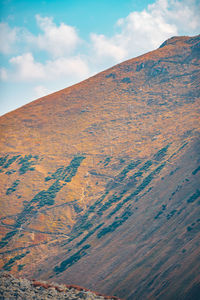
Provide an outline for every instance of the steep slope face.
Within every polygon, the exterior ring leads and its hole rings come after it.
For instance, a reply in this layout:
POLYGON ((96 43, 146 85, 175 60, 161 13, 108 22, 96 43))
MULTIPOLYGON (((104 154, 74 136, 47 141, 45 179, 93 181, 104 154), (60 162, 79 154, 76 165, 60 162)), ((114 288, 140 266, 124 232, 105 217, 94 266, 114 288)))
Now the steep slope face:
POLYGON ((1 133, 1 161, 0 186, 2 191, 1 202, 1 243, 2 269, 28 277, 47 280, 51 278, 55 281, 68 284, 73 283, 107 294, 112 294, 127 299, 185 299, 192 294, 194 300, 199 288, 199 203, 200 190, 198 184, 199 168, 199 146, 198 142, 199 130, 199 36, 194 37, 176 37, 167 41, 157 50, 118 65, 76 85, 33 102, 2 117, 0 121, 1 133))

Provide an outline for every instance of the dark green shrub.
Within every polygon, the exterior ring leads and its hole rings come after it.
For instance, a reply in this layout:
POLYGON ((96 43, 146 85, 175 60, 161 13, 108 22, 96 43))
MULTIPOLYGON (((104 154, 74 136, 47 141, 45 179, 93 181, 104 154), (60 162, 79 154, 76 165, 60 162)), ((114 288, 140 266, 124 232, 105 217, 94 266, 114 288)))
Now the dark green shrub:
POLYGON ((78 214, 83 211, 82 207, 76 203, 73 204, 74 211, 78 214))
POLYGON ((111 78, 115 79, 116 78, 116 74, 115 73, 111 73, 105 76, 107 78, 111 78))
POLYGON ((196 175, 200 170, 200 166, 198 166, 192 173, 192 175, 196 175))
POLYGON ((158 174, 163 168, 165 166, 165 162, 160 165, 145 178, 144 179, 140 185, 135 189, 135 191, 125 198, 122 202, 118 204, 115 208, 110 214, 109 216, 111 216, 119 210, 123 205, 131 200, 147 187, 152 180, 153 180, 154 176, 158 174))
POLYGON ((97 212, 97 214, 100 214, 101 216, 101 212, 102 213, 112 206, 112 204, 117 202, 120 201, 120 200, 122 196, 118 196, 115 194, 111 196, 108 200, 108 201, 105 202, 102 206, 97 212))
POLYGON ((146 161, 142 167, 141 166, 140 171, 144 171, 142 170, 147 171, 153 163, 151 160, 147 160, 149 161, 146 161))
POLYGON ((175 210, 172 210, 166 217, 168 221, 171 217, 175 216, 173 215, 177 212, 176 208, 175 210))
POLYGON ((165 156, 167 153, 168 147, 169 149, 170 144, 167 145, 158 151, 153 157, 153 159, 154 159, 158 161, 162 160, 165 156))
POLYGON ((11 238, 15 235, 17 235, 15 234, 19 231, 18 230, 14 230, 9 232, 1 239, 0 246, 0 248, 2 248, 6 246, 11 238))
POLYGON ((105 227, 97 234, 97 238, 100 238, 105 235, 109 233, 114 231, 120 226, 132 215, 132 210, 131 212, 130 207, 127 207, 124 211, 122 215, 120 217, 116 217, 114 222, 107 227, 105 227))
POLYGON ((48 181, 54 179, 60 179, 62 172, 63 174, 64 167, 63 166, 59 168, 54 172, 54 173, 49 176, 48 175, 45 179, 45 181, 48 181))
POLYGON ((107 166, 110 162, 111 161, 111 157, 107 157, 104 162, 104 166, 107 166))
POLYGON ((18 255, 10 259, 3 267, 4 270, 9 271, 10 271, 14 264, 16 260, 19 260, 26 256, 29 252, 30 254, 30 251, 25 251, 27 252, 20 254, 22 255, 18 255))
POLYGON ((25 264, 19 264, 17 268, 18 268, 18 271, 20 271, 24 268, 25 264))
POLYGON ((6 194, 6 195, 10 195, 12 193, 16 190, 18 185, 19 185, 20 181, 21 180, 17 180, 15 181, 14 181, 11 187, 7 189, 6 194))
POLYGON ((126 77, 122 79, 121 82, 124 83, 131 83, 131 79, 128 77, 126 77))
POLYGON ((8 240, 14 236, 18 231, 19 230, 13 230, 15 231, 11 231, 6 234, 5 237, 2 238, 2 241, 7 240, 8 240))
POLYGON ((32 166, 36 164, 38 159, 37 157, 39 156, 33 156, 30 154, 28 155, 23 156, 25 157, 21 157, 18 161, 19 166, 20 164, 19 173, 21 175, 22 175, 26 173, 28 171, 32 171, 36 169, 33 167, 32 166))
POLYGON ((102 223, 100 224, 94 228, 90 231, 88 233, 81 241, 76 244, 76 247, 78 247, 82 244, 92 235, 101 227, 102 227, 104 223, 102 223))
POLYGON ((121 181, 125 178, 129 171, 130 171, 137 167, 137 166, 142 162, 138 160, 139 161, 131 161, 120 173, 117 177, 117 180, 120 181, 121 181))
POLYGON ((4 168, 8 168, 13 162, 17 160, 18 157, 19 159, 20 155, 16 155, 16 156, 11 157, 13 158, 8 159, 8 160, 4 166, 4 168))
POLYGON ((87 254, 87 251, 85 251, 91 247, 88 243, 87 245, 86 245, 80 250, 71 256, 67 259, 62 262, 61 262, 60 266, 56 266, 54 269, 54 272, 59 273, 63 272, 64 271, 70 267, 78 261, 84 256, 87 254))
POLYGON ((0 157, 0 166, 3 166, 7 160, 8 156, 7 154, 6 156, 4 156, 0 157))
POLYGON ((66 182, 70 182, 72 178, 76 175, 78 168, 80 165, 83 159, 85 159, 85 157, 83 156, 75 156, 70 163, 70 165, 64 168, 63 166, 57 169, 54 173, 49 176, 48 175, 45 179, 45 181, 53 180, 51 179, 63 180, 66 182))
POLYGON ((10 170, 6 172, 6 175, 10 175, 16 172, 16 170, 10 170))
POLYGON ((163 211, 159 211, 155 217, 154 218, 154 219, 158 219, 161 214, 163 214, 163 211))
POLYGON ((187 200, 187 203, 193 203, 199 196, 200 198, 200 190, 197 189, 195 193, 187 200))

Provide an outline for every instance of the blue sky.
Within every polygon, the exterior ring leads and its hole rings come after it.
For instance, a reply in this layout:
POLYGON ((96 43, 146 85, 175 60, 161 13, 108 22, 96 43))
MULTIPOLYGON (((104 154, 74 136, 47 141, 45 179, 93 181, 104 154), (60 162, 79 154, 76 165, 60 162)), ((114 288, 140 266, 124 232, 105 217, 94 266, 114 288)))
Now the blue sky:
POLYGON ((62 0, 48 0, 44 1, 36 0, 0 0, 0 80, 0 115, 17 108, 33 100, 76 83, 118 63, 157 48, 166 39, 175 35, 197 35, 200 23, 200 0, 194 0, 62 0))

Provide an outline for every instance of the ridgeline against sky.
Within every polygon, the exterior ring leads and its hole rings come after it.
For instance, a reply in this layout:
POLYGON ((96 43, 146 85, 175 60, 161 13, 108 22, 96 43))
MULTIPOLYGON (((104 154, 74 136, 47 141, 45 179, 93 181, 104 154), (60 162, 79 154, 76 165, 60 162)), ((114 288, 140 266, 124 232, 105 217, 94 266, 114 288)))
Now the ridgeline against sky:
POLYGON ((1 268, 19 276, 68 284, 76 284, 108 295, 112 295, 129 300, 138 299, 166 299, 197 300, 200 289, 199 279, 200 261, 199 243, 200 215, 199 163, 200 159, 199 132, 199 52, 200 36, 188 37, 173 37, 166 41, 156 50, 117 65, 71 87, 37 100, 1 117, 0 122, 1 141, 0 172, 1 210, 0 227, 1 231, 0 242, 1 268))
POLYGON ((1 84, 0 115, 19 107, 30 101, 83 80, 115 64, 157 48, 163 40, 178 35, 194 35, 198 33, 200 23, 199 18, 200 4, 199 0, 108 0, 84 0, 33 1, 19 0, 0 0, 0 58, 1 62, 0 73, 1 84))

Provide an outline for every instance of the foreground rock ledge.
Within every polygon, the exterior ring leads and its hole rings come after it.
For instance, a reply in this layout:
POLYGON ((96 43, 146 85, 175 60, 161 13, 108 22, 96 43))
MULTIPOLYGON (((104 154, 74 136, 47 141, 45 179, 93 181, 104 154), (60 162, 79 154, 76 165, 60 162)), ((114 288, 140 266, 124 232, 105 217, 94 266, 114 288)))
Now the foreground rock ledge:
POLYGON ((119 298, 111 296, 106 296, 89 290, 78 286, 72 285, 60 285, 53 283, 50 284, 46 282, 41 282, 34 280, 30 281, 26 279, 22 278, 17 279, 8 273, 4 272, 0 272, 0 299, 24 299, 22 300, 29 299, 39 300, 58 299, 73 299, 100 300, 107 299, 120 300, 119 298))

